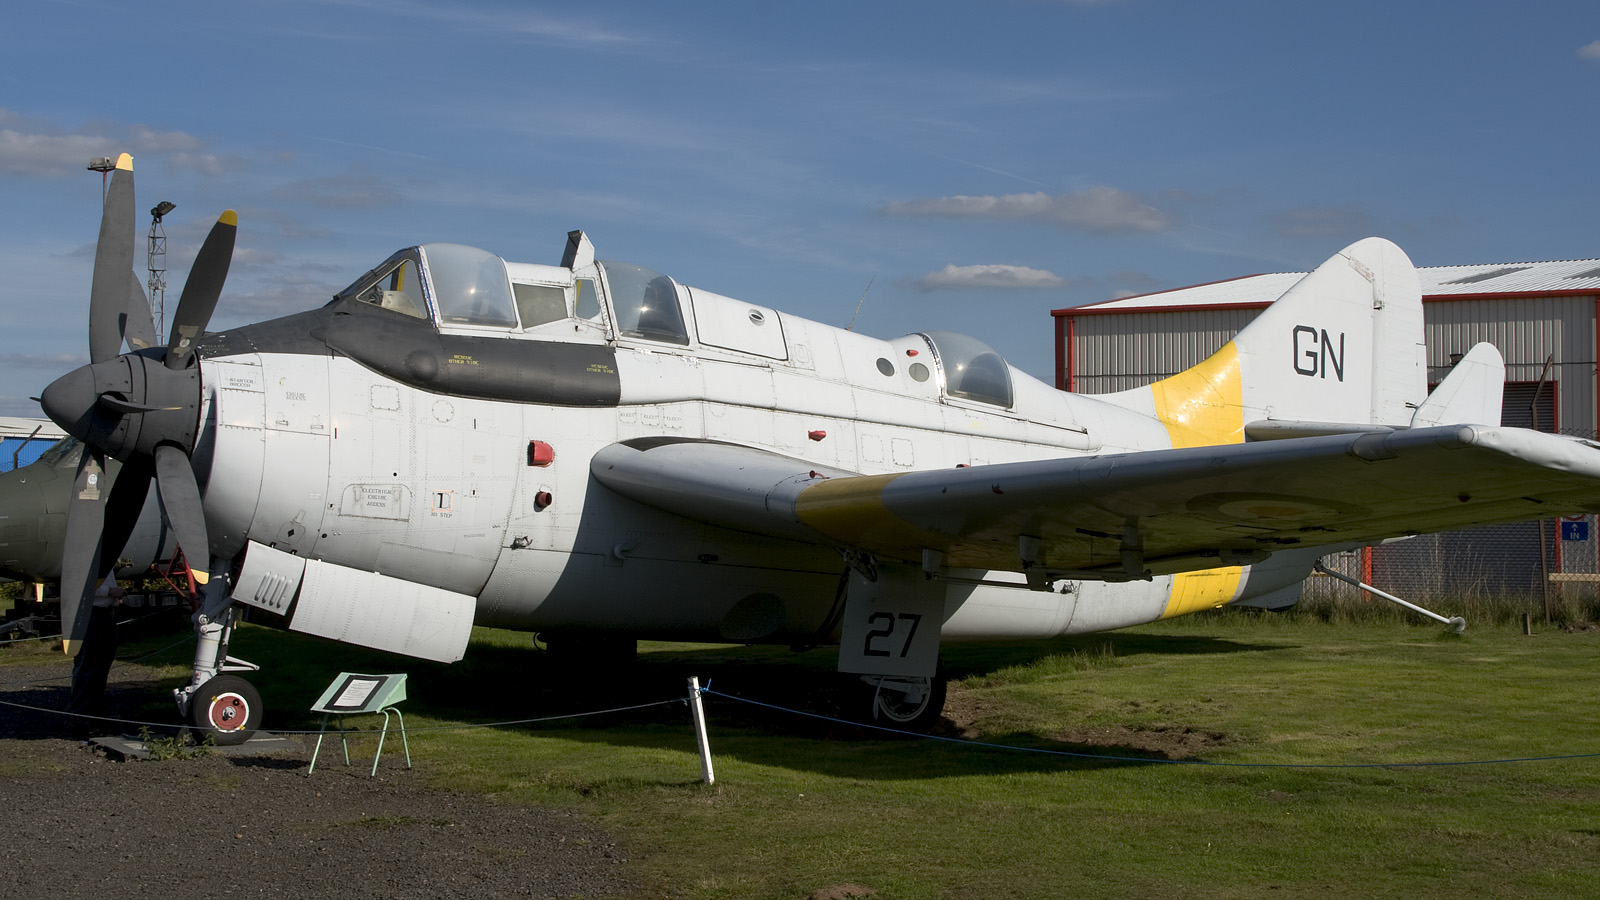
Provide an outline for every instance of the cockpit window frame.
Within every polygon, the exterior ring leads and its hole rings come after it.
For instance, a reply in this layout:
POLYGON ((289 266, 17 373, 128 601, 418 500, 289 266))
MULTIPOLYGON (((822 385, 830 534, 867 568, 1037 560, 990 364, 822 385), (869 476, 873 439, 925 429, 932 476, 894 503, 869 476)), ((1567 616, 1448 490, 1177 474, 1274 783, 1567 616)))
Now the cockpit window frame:
MULTIPOLYGON (((413 246, 398 251, 358 278, 334 296, 333 302, 351 300, 400 315, 428 322, 435 322, 432 290, 425 273, 426 269, 420 247, 413 246), (380 285, 383 280, 389 278, 407 262, 412 263, 418 273, 417 289, 420 293, 421 308, 414 314, 385 304, 380 296, 373 296, 373 290, 383 291, 380 285)), ((412 297, 413 305, 420 298, 412 297)))

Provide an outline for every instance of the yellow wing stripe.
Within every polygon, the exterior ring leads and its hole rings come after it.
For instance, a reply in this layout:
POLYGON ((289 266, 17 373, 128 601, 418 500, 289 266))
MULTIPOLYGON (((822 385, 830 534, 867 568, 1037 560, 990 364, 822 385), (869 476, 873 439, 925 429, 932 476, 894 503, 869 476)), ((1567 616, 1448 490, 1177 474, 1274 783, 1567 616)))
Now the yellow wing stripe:
POLYGON ((1244 567, 1235 566, 1192 572, 1180 573, 1174 576, 1168 602, 1161 618, 1170 618, 1206 609, 1216 608, 1233 601, 1238 595, 1244 567))
POLYGON ((1244 428, 1239 356, 1236 345, 1231 340, 1213 355, 1192 368, 1151 385, 1157 417, 1165 425, 1174 448, 1243 443, 1244 428))
POLYGON ((883 492, 900 474, 835 479, 816 484, 803 491, 795 500, 795 512, 801 523, 846 544, 874 546, 921 546, 925 541, 921 532, 888 511, 883 502, 883 492))

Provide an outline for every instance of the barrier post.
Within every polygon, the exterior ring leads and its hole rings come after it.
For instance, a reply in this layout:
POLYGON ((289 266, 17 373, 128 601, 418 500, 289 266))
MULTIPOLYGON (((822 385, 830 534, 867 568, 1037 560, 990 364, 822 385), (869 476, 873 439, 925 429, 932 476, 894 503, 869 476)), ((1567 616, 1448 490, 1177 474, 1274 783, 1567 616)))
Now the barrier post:
POLYGON ((701 761, 704 782, 708 785, 715 783, 700 687, 697 676, 691 676, 688 680, 689 695, 688 699, 694 724, 701 761))

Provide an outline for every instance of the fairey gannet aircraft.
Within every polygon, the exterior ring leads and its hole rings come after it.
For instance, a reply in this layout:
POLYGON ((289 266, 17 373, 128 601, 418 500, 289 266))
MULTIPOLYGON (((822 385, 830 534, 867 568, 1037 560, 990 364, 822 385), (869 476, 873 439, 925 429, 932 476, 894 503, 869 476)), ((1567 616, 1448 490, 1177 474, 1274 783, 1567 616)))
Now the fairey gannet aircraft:
MULTIPOLYGON (((938 653, 943 641, 1029 639, 1117 628, 1234 602, 1280 605, 1330 550, 1464 525, 1600 510, 1600 444, 1497 426, 1503 365, 1493 346, 1479 345, 1428 395, 1418 277, 1406 256, 1386 240, 1366 239, 1331 257, 1202 365, 1145 388, 1101 397, 1063 394, 1011 367, 978 339, 941 332, 878 340, 686 285, 634 264, 595 260, 589 240, 573 231, 559 266, 513 263, 465 245, 427 244, 398 251, 318 309, 216 334, 203 333, 225 279, 236 222, 226 212, 196 258, 165 346, 158 345, 131 265, 132 165, 121 157, 106 200, 90 308, 91 364, 56 380, 41 397, 47 414, 84 444, 68 520, 62 596, 87 598, 144 506, 151 477, 203 591, 193 681, 177 698, 193 724, 239 742, 260 723, 259 695, 226 664, 228 635, 240 604, 279 614, 290 629, 433 660, 460 659, 473 623, 533 630, 571 641, 697 640, 839 646, 839 670, 862 675, 872 716, 911 728, 932 723, 944 701, 938 653), (102 490, 107 458, 123 462, 114 490, 102 490)), ((68 637, 84 638, 87 599, 63 605, 68 637)))

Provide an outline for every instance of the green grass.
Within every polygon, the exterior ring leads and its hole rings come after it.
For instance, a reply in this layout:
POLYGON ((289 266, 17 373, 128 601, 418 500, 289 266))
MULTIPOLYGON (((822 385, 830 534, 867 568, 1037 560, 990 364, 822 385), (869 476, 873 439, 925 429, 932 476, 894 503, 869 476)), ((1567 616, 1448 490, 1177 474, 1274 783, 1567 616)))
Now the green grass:
MULTIPOLYGON (((532 726, 430 731, 433 726, 527 718, 684 696, 687 675, 712 679, 712 689, 824 713, 844 712, 851 698, 827 651, 646 644, 635 669, 622 678, 551 669, 529 636, 480 630, 466 660, 453 666, 429 665, 254 627, 241 629, 232 652, 257 663, 273 729, 315 728, 317 717, 305 710, 338 671, 410 672, 411 749, 420 772, 442 787, 480 792, 508 802, 579 809, 615 832, 647 884, 642 895, 700 898, 799 898, 832 885, 860 883, 884 898, 995 897, 1600 897, 1600 758, 1440 766, 1404 765, 1600 753, 1600 632, 1486 625, 1457 638, 1431 626, 1320 623, 1291 617, 1224 611, 1120 632, 1019 645, 947 646, 952 712, 975 741, 1121 758, 1055 756, 878 736, 713 697, 706 701, 718 784, 704 786, 684 705, 532 726), (1229 766, 1149 762, 1164 754, 1229 766)), ((181 674, 188 648, 177 648, 160 678, 181 674)), ((365 735, 351 750, 370 760, 372 739, 365 735)))

